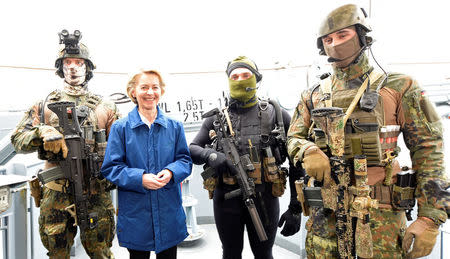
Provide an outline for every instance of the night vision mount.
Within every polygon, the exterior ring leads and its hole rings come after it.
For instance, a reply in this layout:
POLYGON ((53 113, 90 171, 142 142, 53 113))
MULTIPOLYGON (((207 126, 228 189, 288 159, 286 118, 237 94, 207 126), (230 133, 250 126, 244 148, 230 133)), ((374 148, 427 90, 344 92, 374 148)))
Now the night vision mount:
POLYGON ((78 30, 74 30, 73 34, 68 34, 70 33, 66 30, 64 29, 59 33, 58 34, 60 38, 60 44, 64 44, 65 46, 65 52, 68 54, 80 54, 79 40, 81 39, 81 32, 78 30))

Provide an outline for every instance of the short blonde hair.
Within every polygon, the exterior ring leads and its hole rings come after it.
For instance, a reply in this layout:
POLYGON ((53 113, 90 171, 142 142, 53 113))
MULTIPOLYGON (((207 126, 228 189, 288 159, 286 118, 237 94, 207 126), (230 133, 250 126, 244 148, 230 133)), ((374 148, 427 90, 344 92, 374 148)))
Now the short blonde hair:
POLYGON ((132 92, 135 88, 140 79, 143 74, 153 74, 157 76, 159 80, 159 82, 161 89, 161 95, 163 95, 165 91, 165 84, 161 75, 161 73, 156 70, 150 69, 142 69, 130 76, 130 80, 128 81, 126 91, 127 89, 127 94, 129 97, 133 102, 133 103, 137 104, 137 102, 136 98, 132 96, 132 92))

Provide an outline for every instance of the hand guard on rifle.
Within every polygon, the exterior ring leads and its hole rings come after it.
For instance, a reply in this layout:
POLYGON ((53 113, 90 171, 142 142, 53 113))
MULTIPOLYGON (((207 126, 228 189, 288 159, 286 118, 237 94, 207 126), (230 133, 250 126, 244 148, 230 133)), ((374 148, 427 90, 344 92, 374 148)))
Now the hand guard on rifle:
POLYGON ((420 217, 412 223, 407 229, 404 237, 402 246, 403 250, 407 253, 405 258, 417 258, 426 256, 431 253, 436 241, 436 238, 439 233, 439 226, 435 224, 432 220, 424 217, 420 217), (414 238, 414 243, 411 251, 409 251, 412 243, 414 238))
POLYGON ((330 176, 331 171, 330 162, 326 154, 316 146, 307 149, 304 153, 303 163, 303 167, 308 175, 312 177, 321 182, 324 181, 325 187, 331 180, 331 174, 330 176))
POLYGON ((214 168, 216 173, 218 173, 223 172, 223 171, 228 169, 231 163, 227 158, 224 153, 218 152, 214 150, 209 148, 205 148, 202 154, 202 156, 204 159, 206 164, 211 167, 214 168))
POLYGON ((300 230, 301 222, 301 211, 302 211, 300 203, 295 199, 293 201, 291 198, 291 201, 286 212, 284 212, 280 218, 278 225, 279 229, 280 228, 284 225, 283 230, 282 228, 281 234, 284 236, 289 236, 293 235, 299 231, 300 230))
POLYGON ((38 133, 43 142, 44 151, 45 150, 57 154, 61 151, 64 158, 66 158, 68 153, 68 149, 65 142, 63 134, 62 134, 53 127, 47 125, 39 126, 38 133))

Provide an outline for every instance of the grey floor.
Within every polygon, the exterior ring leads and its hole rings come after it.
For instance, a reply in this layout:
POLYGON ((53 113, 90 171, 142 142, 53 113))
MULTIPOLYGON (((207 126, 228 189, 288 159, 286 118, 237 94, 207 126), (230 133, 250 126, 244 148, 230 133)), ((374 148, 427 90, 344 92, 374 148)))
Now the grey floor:
MULTIPOLYGON (((221 244, 214 224, 209 224, 205 225, 198 225, 204 231, 205 235, 200 239, 189 242, 184 242, 178 246, 178 258, 185 259, 190 259, 209 258, 207 259, 221 258, 221 244)), ((275 245, 273 249, 273 254, 274 258, 293 259, 298 259, 300 256, 280 247, 275 245)), ((116 259, 128 258, 128 252, 125 248, 118 246, 117 237, 115 237, 112 250, 116 259)), ((75 254, 72 258, 82 259, 86 259, 90 258, 86 254, 81 244, 76 247, 75 254)), ((242 254, 242 258, 253 258, 247 239, 245 239, 244 249, 242 254)), ((150 258, 155 258, 153 253, 150 258)))

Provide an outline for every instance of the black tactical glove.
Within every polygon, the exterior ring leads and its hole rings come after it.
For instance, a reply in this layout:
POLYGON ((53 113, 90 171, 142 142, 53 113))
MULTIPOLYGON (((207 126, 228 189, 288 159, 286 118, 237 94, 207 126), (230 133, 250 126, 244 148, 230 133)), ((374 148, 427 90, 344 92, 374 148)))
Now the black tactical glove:
POLYGON ((281 234, 284 236, 289 236, 293 235, 299 231, 300 230, 301 222, 301 205, 296 199, 294 200, 291 199, 291 201, 286 212, 284 212, 280 218, 278 225, 280 228, 284 225, 283 230, 282 228, 281 234))
POLYGON ((216 151, 210 148, 205 148, 203 152, 202 153, 202 157, 207 165, 215 169, 216 172, 220 172, 228 167, 227 162, 228 159, 226 158, 225 154, 216 151))

